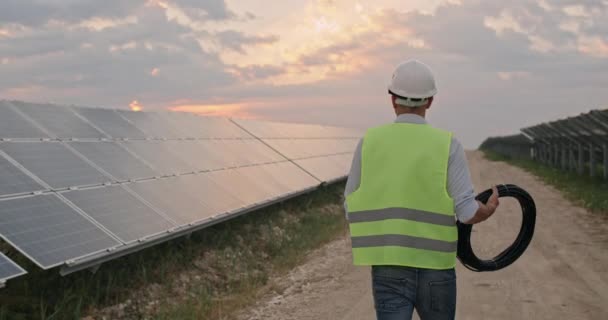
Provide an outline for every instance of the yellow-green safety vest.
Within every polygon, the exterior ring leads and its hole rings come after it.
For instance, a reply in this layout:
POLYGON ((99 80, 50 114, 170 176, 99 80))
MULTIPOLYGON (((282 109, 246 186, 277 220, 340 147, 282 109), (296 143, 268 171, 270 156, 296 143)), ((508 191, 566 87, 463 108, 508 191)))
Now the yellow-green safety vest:
POLYGON ((392 265, 434 269, 450 269, 456 265, 457 231, 453 199, 447 194, 447 172, 452 134, 425 124, 394 123, 368 130, 363 140, 361 158, 361 174, 360 187, 346 198, 354 263, 356 265, 392 265))

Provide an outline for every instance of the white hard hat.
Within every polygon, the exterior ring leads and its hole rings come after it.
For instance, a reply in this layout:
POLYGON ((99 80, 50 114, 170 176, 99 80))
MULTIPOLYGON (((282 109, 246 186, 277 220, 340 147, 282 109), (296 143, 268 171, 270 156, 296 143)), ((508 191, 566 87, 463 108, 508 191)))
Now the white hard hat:
POLYGON ((437 92, 435 80, 431 69, 426 65, 416 60, 409 60, 398 65, 393 74, 391 82, 388 88, 390 94, 397 96, 397 104, 413 107, 425 105, 428 98, 433 97, 437 92))

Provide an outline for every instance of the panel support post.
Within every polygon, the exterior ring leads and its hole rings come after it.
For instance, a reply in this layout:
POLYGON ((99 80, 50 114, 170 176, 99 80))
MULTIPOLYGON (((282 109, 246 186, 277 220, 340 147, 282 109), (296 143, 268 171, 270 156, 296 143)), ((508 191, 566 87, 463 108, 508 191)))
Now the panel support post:
POLYGON ((595 175, 595 169, 596 164, 595 163, 594 148, 593 144, 589 144, 589 167, 590 165, 589 173, 591 177, 594 177, 595 175))
POLYGON ((541 163, 545 162, 544 161, 544 145, 540 144, 538 146, 538 156, 537 161, 541 163))
POLYGON ((561 145, 561 169, 563 170, 567 170, 567 155, 568 147, 566 144, 562 144, 564 145, 561 145))
POLYGON ((555 167, 559 167, 559 145, 557 144, 554 145, 553 158, 553 166, 555 167))
POLYGON ((577 170, 579 175, 582 175, 584 172, 584 150, 583 145, 579 143, 578 146, 578 166, 577 170))
POLYGON ((604 179, 607 180, 608 180, 608 143, 604 143, 603 147, 604 161, 604 179))
POLYGON ((577 168, 576 167, 574 152, 574 145, 570 144, 569 145, 568 149, 569 151, 569 156, 568 167, 569 171, 573 171, 577 168))
POLYGON ((92 274, 96 274, 99 269, 100 269, 101 265, 101 263, 95 265, 90 267, 89 270, 92 274))

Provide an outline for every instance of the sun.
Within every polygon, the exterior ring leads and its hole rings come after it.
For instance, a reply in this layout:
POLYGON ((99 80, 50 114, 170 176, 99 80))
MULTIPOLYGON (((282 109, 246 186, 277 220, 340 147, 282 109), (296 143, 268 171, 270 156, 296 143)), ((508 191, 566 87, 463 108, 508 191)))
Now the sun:
POLYGON ((143 110, 143 108, 137 100, 133 100, 129 105, 130 109, 133 111, 138 112, 143 110))

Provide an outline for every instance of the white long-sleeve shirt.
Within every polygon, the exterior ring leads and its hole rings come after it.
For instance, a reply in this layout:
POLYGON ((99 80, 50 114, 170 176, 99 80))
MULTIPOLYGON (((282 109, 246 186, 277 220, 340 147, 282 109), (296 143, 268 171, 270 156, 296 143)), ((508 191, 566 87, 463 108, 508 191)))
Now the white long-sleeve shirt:
MULTIPOLYGON (((457 139, 452 138, 448 165, 447 188, 448 193, 454 201, 456 217, 460 222, 466 222, 474 216, 479 206, 476 200, 465 153, 461 144, 457 139)), ((363 139, 361 139, 358 144, 354 155, 345 190, 345 197, 359 188, 361 176, 361 151, 363 139)), ((420 116, 412 114, 404 114, 397 116, 395 123, 427 124, 426 120, 420 116)))

